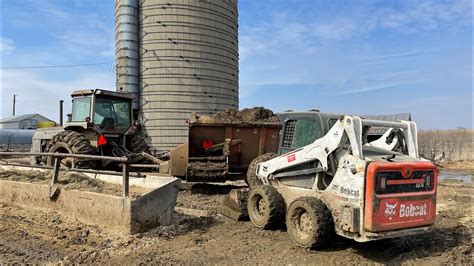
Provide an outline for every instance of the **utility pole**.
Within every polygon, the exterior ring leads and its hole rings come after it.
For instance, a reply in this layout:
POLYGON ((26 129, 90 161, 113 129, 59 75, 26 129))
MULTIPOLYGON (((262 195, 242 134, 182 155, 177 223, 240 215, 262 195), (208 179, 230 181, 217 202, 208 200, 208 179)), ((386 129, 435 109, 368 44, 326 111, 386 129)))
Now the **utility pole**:
POLYGON ((59 120, 60 126, 63 126, 63 108, 64 100, 60 100, 59 109, 60 107, 59 112, 59 120))
POLYGON ((15 94, 13 96, 13 116, 15 116, 16 110, 16 96, 19 96, 15 94))

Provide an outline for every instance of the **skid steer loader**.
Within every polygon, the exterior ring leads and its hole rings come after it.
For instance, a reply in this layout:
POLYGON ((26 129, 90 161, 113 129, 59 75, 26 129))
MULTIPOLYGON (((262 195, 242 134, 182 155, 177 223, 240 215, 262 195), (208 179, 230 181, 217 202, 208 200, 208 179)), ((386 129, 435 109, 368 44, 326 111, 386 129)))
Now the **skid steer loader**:
POLYGON ((369 120, 354 116, 311 112, 307 113, 282 113, 281 118, 283 125, 278 154, 266 154, 256 158, 250 165, 247 175, 247 181, 251 188, 247 203, 247 209, 252 223, 259 228, 265 229, 281 225, 285 222, 290 237, 297 245, 307 248, 316 248, 328 245, 335 234, 361 242, 421 233, 425 231, 435 222, 436 208, 436 192, 438 170, 434 164, 419 157, 418 152, 416 123, 407 121, 393 122, 369 120), (387 128, 387 132, 380 138, 371 142, 367 142, 367 133, 371 127, 387 128))
MULTIPOLYGON (((96 89, 94 90, 80 90, 72 92, 72 112, 68 117, 68 121, 64 127, 44 128, 38 129, 33 136, 32 152, 38 152, 83 154, 127 157, 132 160, 139 161, 145 159, 139 155, 143 152, 150 153, 144 138, 140 137, 137 131, 137 126, 132 123, 132 115, 131 102, 134 96, 122 93, 96 89)), ((111 162, 85 159, 78 159, 66 158, 61 162, 70 168, 113 168, 111 162)), ((52 166, 51 158, 35 157, 35 164, 42 163, 52 166)))

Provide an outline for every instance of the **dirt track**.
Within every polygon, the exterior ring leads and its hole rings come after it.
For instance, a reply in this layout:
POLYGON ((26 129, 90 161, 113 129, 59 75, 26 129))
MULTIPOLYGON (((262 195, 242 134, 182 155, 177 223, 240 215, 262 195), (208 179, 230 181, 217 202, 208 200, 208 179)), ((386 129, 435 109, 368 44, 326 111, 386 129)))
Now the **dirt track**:
POLYGON ((280 264, 323 263, 357 263, 364 262, 393 263, 472 263, 472 243, 473 218, 472 197, 474 190, 473 186, 455 182, 448 182, 439 185, 438 202, 438 219, 436 225, 431 232, 418 236, 363 243, 338 238, 329 248, 317 251, 304 250, 293 245, 284 230, 270 231, 262 231, 253 227, 250 222, 235 222, 217 214, 216 209, 223 196, 231 187, 204 185, 185 185, 178 198, 178 209, 181 213, 176 214, 174 225, 157 228, 147 233, 133 236, 113 235, 98 227, 88 226, 72 221, 68 221, 56 214, 30 211, 10 206, 0 205, 0 263, 21 262, 40 263, 44 262, 109 263, 203 263, 210 264, 221 263, 236 264, 245 263, 280 264), (194 212, 202 217, 183 215, 184 210, 194 212))

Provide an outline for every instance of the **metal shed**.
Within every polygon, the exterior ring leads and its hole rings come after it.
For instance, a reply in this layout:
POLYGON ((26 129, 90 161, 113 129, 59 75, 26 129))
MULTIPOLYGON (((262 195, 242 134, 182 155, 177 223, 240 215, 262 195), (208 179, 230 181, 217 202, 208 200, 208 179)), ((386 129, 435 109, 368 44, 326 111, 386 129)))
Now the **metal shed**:
POLYGON ((27 114, 23 115, 19 115, 7 117, 1 120, 0 121, 0 128, 5 129, 35 129, 38 127, 38 123, 45 122, 53 122, 53 121, 39 114, 27 114))

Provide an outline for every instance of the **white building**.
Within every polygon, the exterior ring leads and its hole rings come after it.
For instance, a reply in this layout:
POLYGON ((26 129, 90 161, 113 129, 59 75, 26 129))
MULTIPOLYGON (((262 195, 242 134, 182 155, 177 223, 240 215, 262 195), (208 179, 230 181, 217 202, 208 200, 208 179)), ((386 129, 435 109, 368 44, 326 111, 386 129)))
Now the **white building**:
POLYGON ((19 115, 7 117, 1 120, 0 121, 0 128, 5 129, 35 129, 38 127, 38 123, 45 122, 53 122, 53 121, 39 114, 27 114, 23 115, 19 115))

